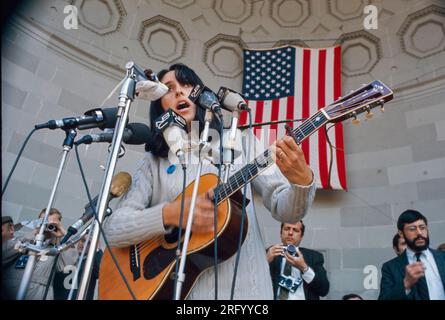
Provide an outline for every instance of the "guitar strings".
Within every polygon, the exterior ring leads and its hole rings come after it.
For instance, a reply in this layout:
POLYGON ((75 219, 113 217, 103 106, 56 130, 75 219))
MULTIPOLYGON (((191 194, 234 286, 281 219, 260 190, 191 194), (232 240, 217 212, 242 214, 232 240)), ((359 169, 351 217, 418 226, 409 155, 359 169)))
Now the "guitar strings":
POLYGON ((154 237, 149 239, 143 242, 139 243, 136 245, 135 245, 137 250, 140 252, 145 249, 149 247, 153 244, 155 243, 163 240, 163 236, 156 236, 154 237))
MULTIPOLYGON (((250 176, 252 174, 251 170, 252 166, 255 170, 258 166, 253 162, 262 157, 264 157, 264 159, 267 163, 272 160, 269 148, 264 153, 256 158, 250 163, 245 166, 239 171, 231 177, 229 178, 229 182, 222 185, 218 191, 224 194, 223 198, 226 198, 228 193, 226 192, 229 187, 229 193, 232 193, 234 184, 235 184, 235 190, 239 189, 239 188, 243 186, 239 186, 239 182, 247 183, 250 177, 246 179, 243 172, 247 171, 250 176)), ((322 115, 324 116, 320 110, 304 122, 301 126, 294 129, 293 131, 300 130, 303 136, 307 136, 313 129, 317 129, 317 127, 312 121, 315 117, 322 115)), ((254 175, 258 173, 259 172, 255 172, 254 175)))

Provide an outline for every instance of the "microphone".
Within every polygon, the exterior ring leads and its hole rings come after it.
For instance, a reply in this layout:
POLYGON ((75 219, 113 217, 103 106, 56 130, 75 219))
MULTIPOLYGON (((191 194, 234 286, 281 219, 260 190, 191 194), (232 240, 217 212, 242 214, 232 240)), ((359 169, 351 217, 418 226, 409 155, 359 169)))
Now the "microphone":
POLYGON ((52 130, 60 128, 65 130, 70 129, 77 128, 81 130, 93 128, 98 127, 102 129, 107 128, 112 128, 115 126, 117 119, 117 113, 118 107, 112 108, 106 108, 102 109, 98 108, 87 111, 83 116, 75 117, 69 117, 61 119, 54 120, 50 120, 45 123, 35 125, 35 129, 40 129, 47 128, 52 130))
POLYGON ((143 81, 138 81, 136 84, 135 93, 136 91, 136 96, 141 99, 148 100, 157 100, 159 99, 168 92, 168 87, 164 84, 162 82, 156 81, 158 82, 147 80, 143 81))
MULTIPOLYGON (((129 123, 124 130, 123 138, 123 142, 127 144, 138 145, 146 143, 150 141, 152 134, 149 127, 142 123, 129 123)), ((76 141, 74 145, 86 144, 90 144, 94 142, 111 142, 113 138, 114 134, 114 129, 110 129, 109 131, 103 133, 97 134, 85 135, 76 141)))
POLYGON ((249 108, 246 103, 245 100, 242 95, 235 91, 229 88, 225 87, 220 87, 220 88, 217 94, 218 98, 218 100, 222 105, 225 108, 230 111, 241 110, 239 111, 245 110, 249 110, 249 108))
POLYGON ((168 87, 164 84, 159 81, 155 73, 150 69, 144 70, 137 65, 133 62, 129 62, 133 65, 126 65, 134 68, 135 76, 137 81, 135 89, 135 93, 138 98, 146 100, 157 100, 159 99, 168 92, 168 87))
MULTIPOLYGON (((110 192, 107 201, 107 203, 112 199, 120 196, 127 192, 132 182, 131 176, 128 172, 121 171, 114 176, 112 180, 111 185, 110 192)), ((66 234, 59 244, 65 243, 70 237, 78 232, 78 230, 94 216, 94 209, 97 205, 98 195, 92 201, 85 206, 85 211, 81 217, 72 225, 68 229, 66 234)))
POLYGON ((171 151, 179 158, 181 164, 185 169, 185 161, 184 144, 187 139, 187 129, 186 122, 183 117, 174 112, 172 109, 168 109, 167 111, 158 117, 155 121, 155 132, 158 134, 162 134, 171 151))
POLYGON ((249 110, 249 109, 242 96, 238 93, 228 88, 224 87, 220 87, 218 94, 218 100, 227 110, 232 111, 232 116, 230 129, 229 133, 228 138, 224 139, 223 163, 225 164, 225 173, 223 181, 227 183, 229 172, 230 167, 233 162, 235 150, 237 129, 239 117, 242 110, 249 110))
POLYGON ((221 106, 215 93, 207 87, 196 84, 192 90, 188 98, 193 102, 198 104, 202 106, 203 108, 208 109, 212 111, 217 114, 220 119, 222 119, 221 106))

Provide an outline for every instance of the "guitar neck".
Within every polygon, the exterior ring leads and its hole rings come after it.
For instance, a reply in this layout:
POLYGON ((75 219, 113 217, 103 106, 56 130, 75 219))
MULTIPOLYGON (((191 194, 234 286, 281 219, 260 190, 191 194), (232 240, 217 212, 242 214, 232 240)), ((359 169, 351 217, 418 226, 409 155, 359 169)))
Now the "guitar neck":
MULTIPOLYGON (((246 165, 236 173, 230 177, 226 183, 221 184, 214 189, 214 193, 218 200, 217 199, 218 204, 225 200, 252 180, 263 171, 273 164, 272 153, 270 149, 267 149, 260 155, 246 165)), ((327 116, 323 109, 320 109, 319 111, 309 118, 305 120, 302 124, 292 131, 296 139, 297 144, 299 144, 319 129, 329 121, 327 116)))

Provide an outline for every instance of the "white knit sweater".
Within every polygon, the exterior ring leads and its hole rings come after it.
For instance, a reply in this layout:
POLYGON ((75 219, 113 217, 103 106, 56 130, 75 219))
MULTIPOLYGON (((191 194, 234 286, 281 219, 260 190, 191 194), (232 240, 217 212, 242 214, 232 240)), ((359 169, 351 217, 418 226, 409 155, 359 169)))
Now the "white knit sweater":
MULTIPOLYGON (((119 201, 117 208, 105 223, 105 231, 111 246, 123 247, 139 243, 152 237, 166 232, 163 224, 162 209, 166 203, 173 200, 182 192, 183 174, 179 164, 173 173, 168 174, 167 169, 171 164, 168 159, 156 157, 152 153, 147 153, 133 177, 133 182, 131 188, 119 201)), ((254 208, 253 201, 246 208, 248 219, 248 234, 241 250, 236 282, 234 299, 273 299, 273 290, 264 246, 254 208)), ((308 211, 314 199, 316 187, 314 178, 311 185, 306 187, 290 184, 275 164, 274 164, 252 181, 253 190, 260 195, 266 207, 275 219, 281 222, 295 222, 304 217, 308 211)), ((210 268, 202 273, 189 294, 188 299, 214 299, 214 269, 210 268)), ((229 299, 236 255, 218 265, 218 299, 229 299)), ((256 139, 252 139, 250 159, 264 150, 256 139)), ((187 165, 187 185, 193 181, 196 175, 197 165, 187 165)), ((211 164, 203 166, 202 174, 209 173, 217 174, 217 168, 211 164)), ((239 138, 238 148, 242 149, 242 159, 246 159, 247 150, 239 138)), ((235 169, 231 171, 231 175, 237 172, 246 162, 235 165, 235 169)), ((249 199, 254 200, 249 185, 247 193, 249 199)), ((243 138, 247 137, 247 133, 243 133, 243 138)))

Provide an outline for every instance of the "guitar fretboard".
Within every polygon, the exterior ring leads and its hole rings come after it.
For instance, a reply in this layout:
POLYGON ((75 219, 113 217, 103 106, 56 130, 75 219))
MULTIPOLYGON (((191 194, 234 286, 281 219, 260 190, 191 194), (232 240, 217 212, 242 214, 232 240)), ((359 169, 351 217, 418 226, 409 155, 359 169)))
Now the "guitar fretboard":
MULTIPOLYGON (((227 183, 222 184, 214 189, 214 193, 217 200, 218 204, 227 199, 231 195, 244 186, 244 185, 252 180, 259 174, 273 164, 272 153, 270 149, 267 149, 260 155, 237 172, 228 179, 227 183)), ((299 144, 308 137, 328 122, 328 120, 324 113, 320 110, 312 116, 304 121, 301 125, 292 131, 298 143, 299 144)))

